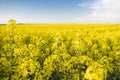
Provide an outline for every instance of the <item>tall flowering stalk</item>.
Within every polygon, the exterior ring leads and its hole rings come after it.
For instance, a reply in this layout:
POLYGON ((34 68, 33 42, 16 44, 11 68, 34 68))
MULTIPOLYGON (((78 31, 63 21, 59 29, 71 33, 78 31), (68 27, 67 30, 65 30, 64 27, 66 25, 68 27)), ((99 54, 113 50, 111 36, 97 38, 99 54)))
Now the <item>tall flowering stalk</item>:
POLYGON ((7 30, 6 28, 7 32, 7 33, 10 39, 9 38, 9 43, 11 47, 10 50, 10 64, 11 62, 10 67, 11 65, 10 70, 11 70, 10 73, 10 79, 12 79, 12 75, 14 70, 13 69, 13 61, 14 47, 14 28, 16 24, 16 20, 11 19, 8 21, 7 30))

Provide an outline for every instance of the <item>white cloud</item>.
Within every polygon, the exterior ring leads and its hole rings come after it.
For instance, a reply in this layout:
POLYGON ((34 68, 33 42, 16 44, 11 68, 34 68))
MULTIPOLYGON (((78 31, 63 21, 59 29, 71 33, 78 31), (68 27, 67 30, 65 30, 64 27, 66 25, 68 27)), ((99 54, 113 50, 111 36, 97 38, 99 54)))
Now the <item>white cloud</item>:
POLYGON ((85 23, 120 23, 120 0, 96 0, 96 2, 91 5, 90 8, 91 9, 94 11, 90 14, 84 17, 78 18, 77 19, 78 22, 85 23))
POLYGON ((90 4, 88 3, 83 2, 85 3, 80 3, 79 2, 78 7, 86 7, 90 6, 90 4))

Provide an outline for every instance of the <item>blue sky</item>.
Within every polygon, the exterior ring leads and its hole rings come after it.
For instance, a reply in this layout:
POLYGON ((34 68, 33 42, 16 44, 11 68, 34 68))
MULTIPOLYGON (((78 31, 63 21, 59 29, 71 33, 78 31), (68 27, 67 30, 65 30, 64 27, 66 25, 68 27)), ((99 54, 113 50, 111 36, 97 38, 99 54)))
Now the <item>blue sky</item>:
POLYGON ((119 0, 0 0, 0 24, 5 23, 7 23, 8 20, 12 18, 12 19, 16 19, 18 23, 119 23, 119 18, 118 13, 116 16, 114 15, 120 11, 116 12, 114 10, 120 10, 120 9, 118 9, 119 5, 118 3, 117 7, 116 5, 119 0), (108 6, 116 6, 114 9, 112 9, 113 7, 108 8, 110 7, 108 6), (114 5, 110 4, 114 2, 114 5), (107 15, 108 13, 109 15, 109 16, 107 15), (111 18, 108 17, 111 16, 111 18), (114 13, 112 12, 114 11, 114 13), (106 19, 103 19, 104 18, 106 19), (111 19, 113 20, 110 20, 111 19))

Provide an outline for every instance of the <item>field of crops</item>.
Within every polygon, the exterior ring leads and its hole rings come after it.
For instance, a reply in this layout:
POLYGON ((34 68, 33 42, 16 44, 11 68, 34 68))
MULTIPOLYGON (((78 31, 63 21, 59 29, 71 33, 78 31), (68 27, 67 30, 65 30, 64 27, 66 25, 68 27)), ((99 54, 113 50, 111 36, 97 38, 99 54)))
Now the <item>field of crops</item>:
POLYGON ((10 25, 0 26, 0 80, 120 80, 120 25, 114 24, 105 25, 99 24, 18 24, 16 25, 10 25))

